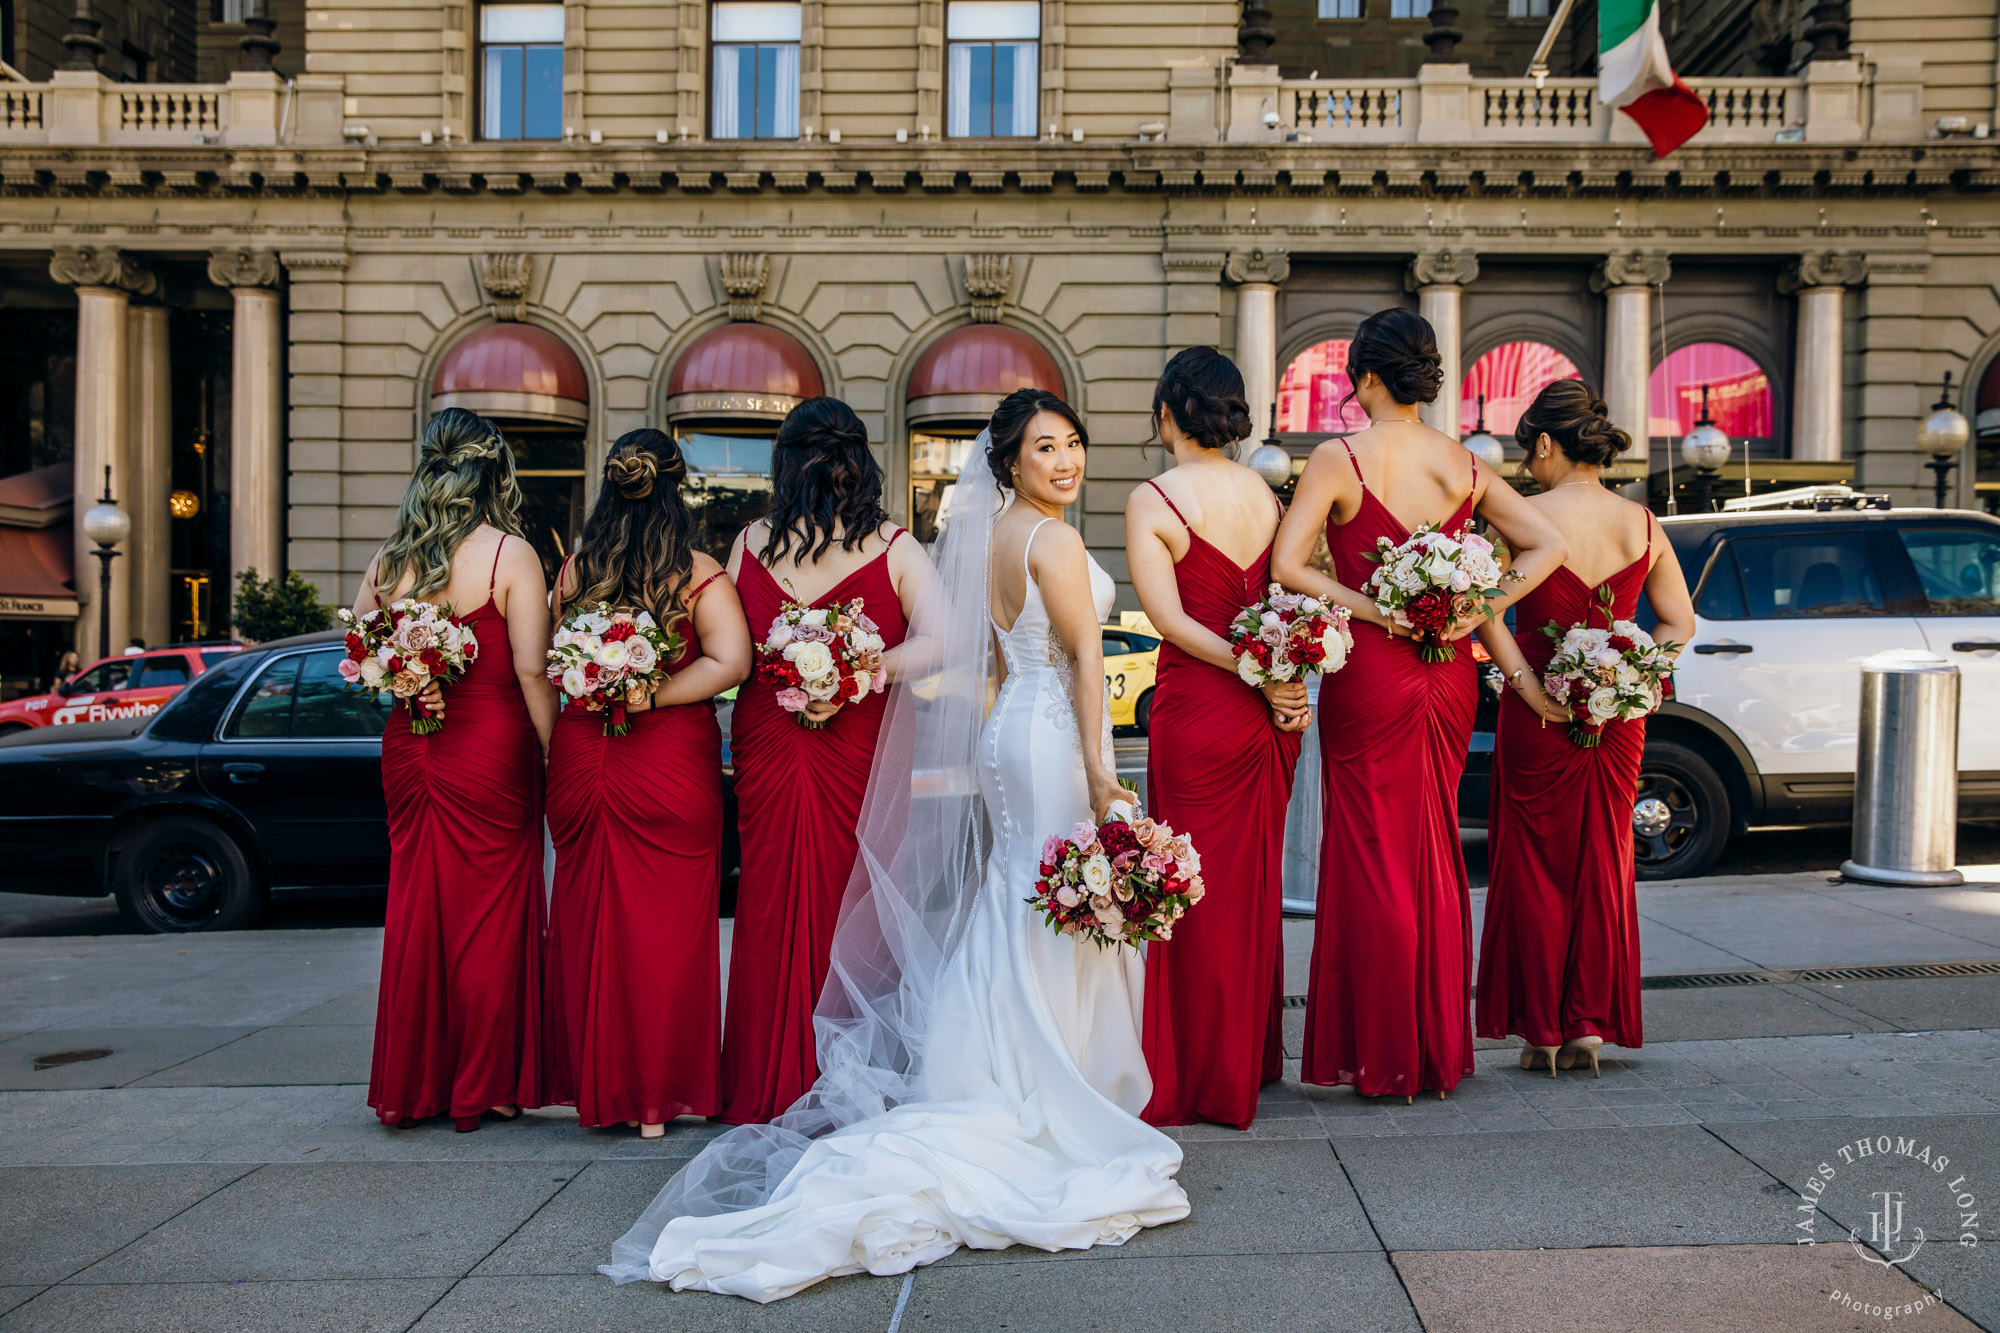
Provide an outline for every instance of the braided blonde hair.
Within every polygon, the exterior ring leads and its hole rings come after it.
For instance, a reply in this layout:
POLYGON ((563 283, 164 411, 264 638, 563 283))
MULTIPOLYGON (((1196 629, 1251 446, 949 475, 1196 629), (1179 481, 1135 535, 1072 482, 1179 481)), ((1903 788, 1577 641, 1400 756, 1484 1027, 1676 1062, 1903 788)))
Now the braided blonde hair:
POLYGON ((419 445, 417 468, 400 506, 393 531, 381 550, 376 577, 377 589, 396 589, 406 574, 414 580, 406 595, 422 599, 444 589, 450 581, 453 557, 465 539, 484 522, 508 535, 523 536, 520 515, 523 498, 516 478, 512 453, 499 429, 491 420, 454 406, 436 414, 426 426, 419 445))

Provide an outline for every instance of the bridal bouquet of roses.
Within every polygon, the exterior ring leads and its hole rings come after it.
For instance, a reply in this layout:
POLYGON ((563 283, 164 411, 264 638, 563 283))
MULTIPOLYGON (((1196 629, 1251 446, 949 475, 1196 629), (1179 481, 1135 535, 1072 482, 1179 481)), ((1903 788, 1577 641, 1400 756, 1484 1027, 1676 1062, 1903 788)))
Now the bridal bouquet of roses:
POLYGON ((1035 893, 1026 900, 1042 914, 1051 928, 1067 936, 1088 938, 1101 947, 1171 939, 1174 923, 1204 896, 1200 857, 1187 838, 1166 825, 1138 815, 1124 801, 1112 805, 1109 818, 1099 826, 1081 821, 1068 836, 1052 835, 1043 844, 1035 893))
POLYGON ((1614 720, 1628 721, 1642 718, 1657 710, 1667 694, 1669 677, 1679 645, 1658 643, 1632 621, 1611 619, 1609 587, 1601 587, 1598 594, 1608 626, 1596 629, 1584 624, 1565 628, 1552 622, 1541 631, 1558 645, 1542 676, 1543 690, 1559 705, 1569 709, 1574 719, 1567 730, 1570 740, 1581 747, 1595 747, 1601 742, 1603 725, 1614 720))
POLYGON ((448 607, 406 597, 358 617, 344 607, 337 613, 346 630, 346 656, 337 669, 345 681, 371 693, 390 692, 411 714, 411 733, 426 736, 442 729, 444 722, 423 708, 418 697, 431 681, 445 687, 458 681, 478 655, 479 645, 472 629, 453 618, 448 607))
POLYGON ((882 669, 884 642, 875 623, 865 612, 862 598, 823 607, 810 607, 787 602, 772 623, 764 641, 758 645, 757 673, 776 686, 776 701, 781 708, 798 716, 805 727, 818 728, 825 724, 802 716, 812 702, 855 703, 887 685, 882 669))
POLYGON ((1306 595, 1287 591, 1280 584, 1271 583, 1263 600, 1244 609, 1230 626, 1230 641, 1239 677, 1253 687, 1291 682, 1314 670, 1329 674, 1343 668, 1353 643, 1347 610, 1306 595))
POLYGON ((1500 595, 1503 584, 1520 580, 1517 571, 1502 571, 1491 541, 1465 530, 1454 538, 1426 523, 1400 545, 1380 537, 1377 550, 1365 555, 1376 567, 1364 582, 1361 591, 1373 598, 1378 609, 1395 623, 1414 632, 1424 662, 1451 662, 1456 656, 1454 645, 1441 636, 1454 622, 1480 613, 1492 617, 1488 600, 1500 595))
POLYGON ((679 655, 683 645, 681 634, 663 630, 652 615, 644 611, 615 611, 602 602, 594 608, 575 612, 565 619, 554 634, 548 657, 547 676, 568 700, 605 715, 604 735, 620 737, 629 732, 628 705, 645 701, 670 676, 665 665, 679 655))

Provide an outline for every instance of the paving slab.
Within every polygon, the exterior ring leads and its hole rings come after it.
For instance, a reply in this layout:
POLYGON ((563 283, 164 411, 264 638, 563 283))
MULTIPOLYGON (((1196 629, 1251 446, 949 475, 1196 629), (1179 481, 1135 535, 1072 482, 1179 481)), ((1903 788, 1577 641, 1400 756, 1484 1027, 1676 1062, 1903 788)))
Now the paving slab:
POLYGON ((31 1299, 46 1288, 40 1286, 0 1286, 0 1315, 31 1299))
MULTIPOLYGON (((1809 987, 1781 985, 1753 985, 1736 987, 1642 991, 1644 1037, 1651 1044, 1686 1040, 1823 1034, 1887 1028, 1895 1025, 1843 1010, 1834 996, 1822 996, 1809 987)), ((2000 1001, 2000 978, 1986 979, 1996 999, 2000 1001)))
POLYGON ((473 1271, 477 1276, 589 1275, 610 1258, 612 1243, 628 1229, 686 1159, 657 1161, 595 1161, 578 1174, 473 1271))
POLYGON ((52 1287, 0 1320, 0 1333, 229 1333, 401 1333, 451 1285, 448 1279, 416 1280, 172 1283, 52 1287))
POLYGON ((250 1035, 250 1027, 123 1027, 97 1028, 46 1028, 0 1043, 0 1090, 36 1091, 120 1087, 250 1035), (105 1050, 111 1053, 102 1058, 35 1069, 38 1056, 89 1050, 105 1050))
POLYGON ((194 1058, 136 1080, 136 1086, 291 1086, 366 1083, 370 1075, 373 1039, 373 1025, 287 1024, 265 1027, 194 1058))
POLYGON ((0 1167, 0 1284, 47 1284, 59 1282, 118 1250, 252 1170, 246 1166, 199 1165, 171 1167, 0 1167))
POLYGON ((1766 1191, 1770 1177, 1698 1126, 1671 1125, 1655 1127, 1579 1128, 1560 1134, 1541 1132, 1335 1139, 1334 1146, 1387 1249, 1581 1248, 1586 1246, 1773 1242, 1790 1197, 1766 1191))
MULTIPOLYGON (((890 1326, 902 1279, 858 1276, 827 1281, 780 1302, 762 1306, 740 1298, 696 1292, 674 1292, 653 1283, 615 1284, 601 1276, 476 1276, 463 1279, 416 1324, 412 1333, 496 1333, 501 1330, 558 1330, 562 1333, 630 1333, 641 1328, 651 1333, 872 1333, 890 1326)), ((903 1328, 916 1327, 906 1317, 903 1328)))
POLYGON ((327 1002, 283 1020, 286 1026, 317 1025, 343 1025, 358 1024, 372 1026, 375 1019, 379 990, 379 985, 370 984, 358 987, 327 1002))
POLYGON ((1122 1333, 1238 1333, 1242 1330, 1342 1329, 1404 1333, 1421 1327, 1389 1262, 1382 1253, 1350 1252, 1219 1257, 1167 1256, 1057 1265, 1029 1262, 971 1265, 935 1265, 918 1271, 900 1328, 905 1333, 921 1330, 1041 1333, 1050 1329, 1118 1329, 1122 1333))
POLYGON ((1930 1304, 1927 1290, 1894 1268, 1865 1264, 1833 1248, 1767 1244, 1558 1250, 1411 1251, 1397 1253, 1393 1260, 1429 1333, 1598 1333, 1605 1329, 1671 1329, 1678 1333, 1739 1333, 1747 1329, 1784 1329, 1791 1333, 1854 1333, 1888 1326, 1880 1309, 1908 1310, 1892 1323, 1936 1333, 1964 1333, 1977 1327, 1952 1309, 1930 1304))
POLYGON ((2000 1029, 2000 977, 1955 977, 1812 984, 1801 988, 1881 1021, 1886 1028, 1905 1030, 1927 1030, 1975 1028, 2000 1029))
POLYGON ((140 1241, 74 1278, 77 1282, 104 1283, 462 1276, 494 1250, 577 1172, 573 1165, 487 1162, 340 1163, 264 1166, 148 1233, 140 1241))

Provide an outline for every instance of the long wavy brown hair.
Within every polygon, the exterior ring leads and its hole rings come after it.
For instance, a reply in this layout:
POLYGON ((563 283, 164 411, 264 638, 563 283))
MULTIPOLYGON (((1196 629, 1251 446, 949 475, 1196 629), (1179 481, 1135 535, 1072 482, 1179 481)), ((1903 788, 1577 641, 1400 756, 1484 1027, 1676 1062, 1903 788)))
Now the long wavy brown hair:
POLYGON ((679 489, 688 467, 676 440, 658 429, 644 428, 625 433, 613 444, 604 467, 603 484, 585 525, 574 566, 579 592, 572 605, 593 606, 598 603, 650 612, 663 628, 671 628, 687 614, 681 600, 693 569, 693 521, 679 489))
POLYGON ((437 413, 427 425, 420 440, 417 467, 403 499, 391 534, 381 549, 375 584, 383 594, 395 590, 406 573, 415 581, 404 595, 424 599, 446 587, 450 581, 453 555, 482 522, 515 537, 523 536, 520 514, 523 498, 516 479, 512 453, 499 428, 490 420, 456 406, 437 413))

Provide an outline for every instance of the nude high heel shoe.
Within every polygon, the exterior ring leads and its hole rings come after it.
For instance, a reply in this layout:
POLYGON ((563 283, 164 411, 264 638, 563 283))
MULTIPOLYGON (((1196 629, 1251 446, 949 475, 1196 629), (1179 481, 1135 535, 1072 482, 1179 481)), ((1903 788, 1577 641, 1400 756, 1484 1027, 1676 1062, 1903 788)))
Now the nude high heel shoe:
POLYGON ((1601 1070, 1599 1066, 1599 1052, 1604 1040, 1595 1034, 1571 1039, 1565 1042, 1558 1055, 1558 1062, 1562 1068, 1578 1068, 1587 1063, 1596 1077, 1601 1078, 1601 1070))
POLYGON ((1552 1078, 1557 1077, 1558 1059, 1558 1048, 1554 1046, 1543 1046, 1528 1044, 1522 1048, 1520 1059, 1521 1070, 1532 1071, 1544 1067, 1548 1068, 1552 1078))

